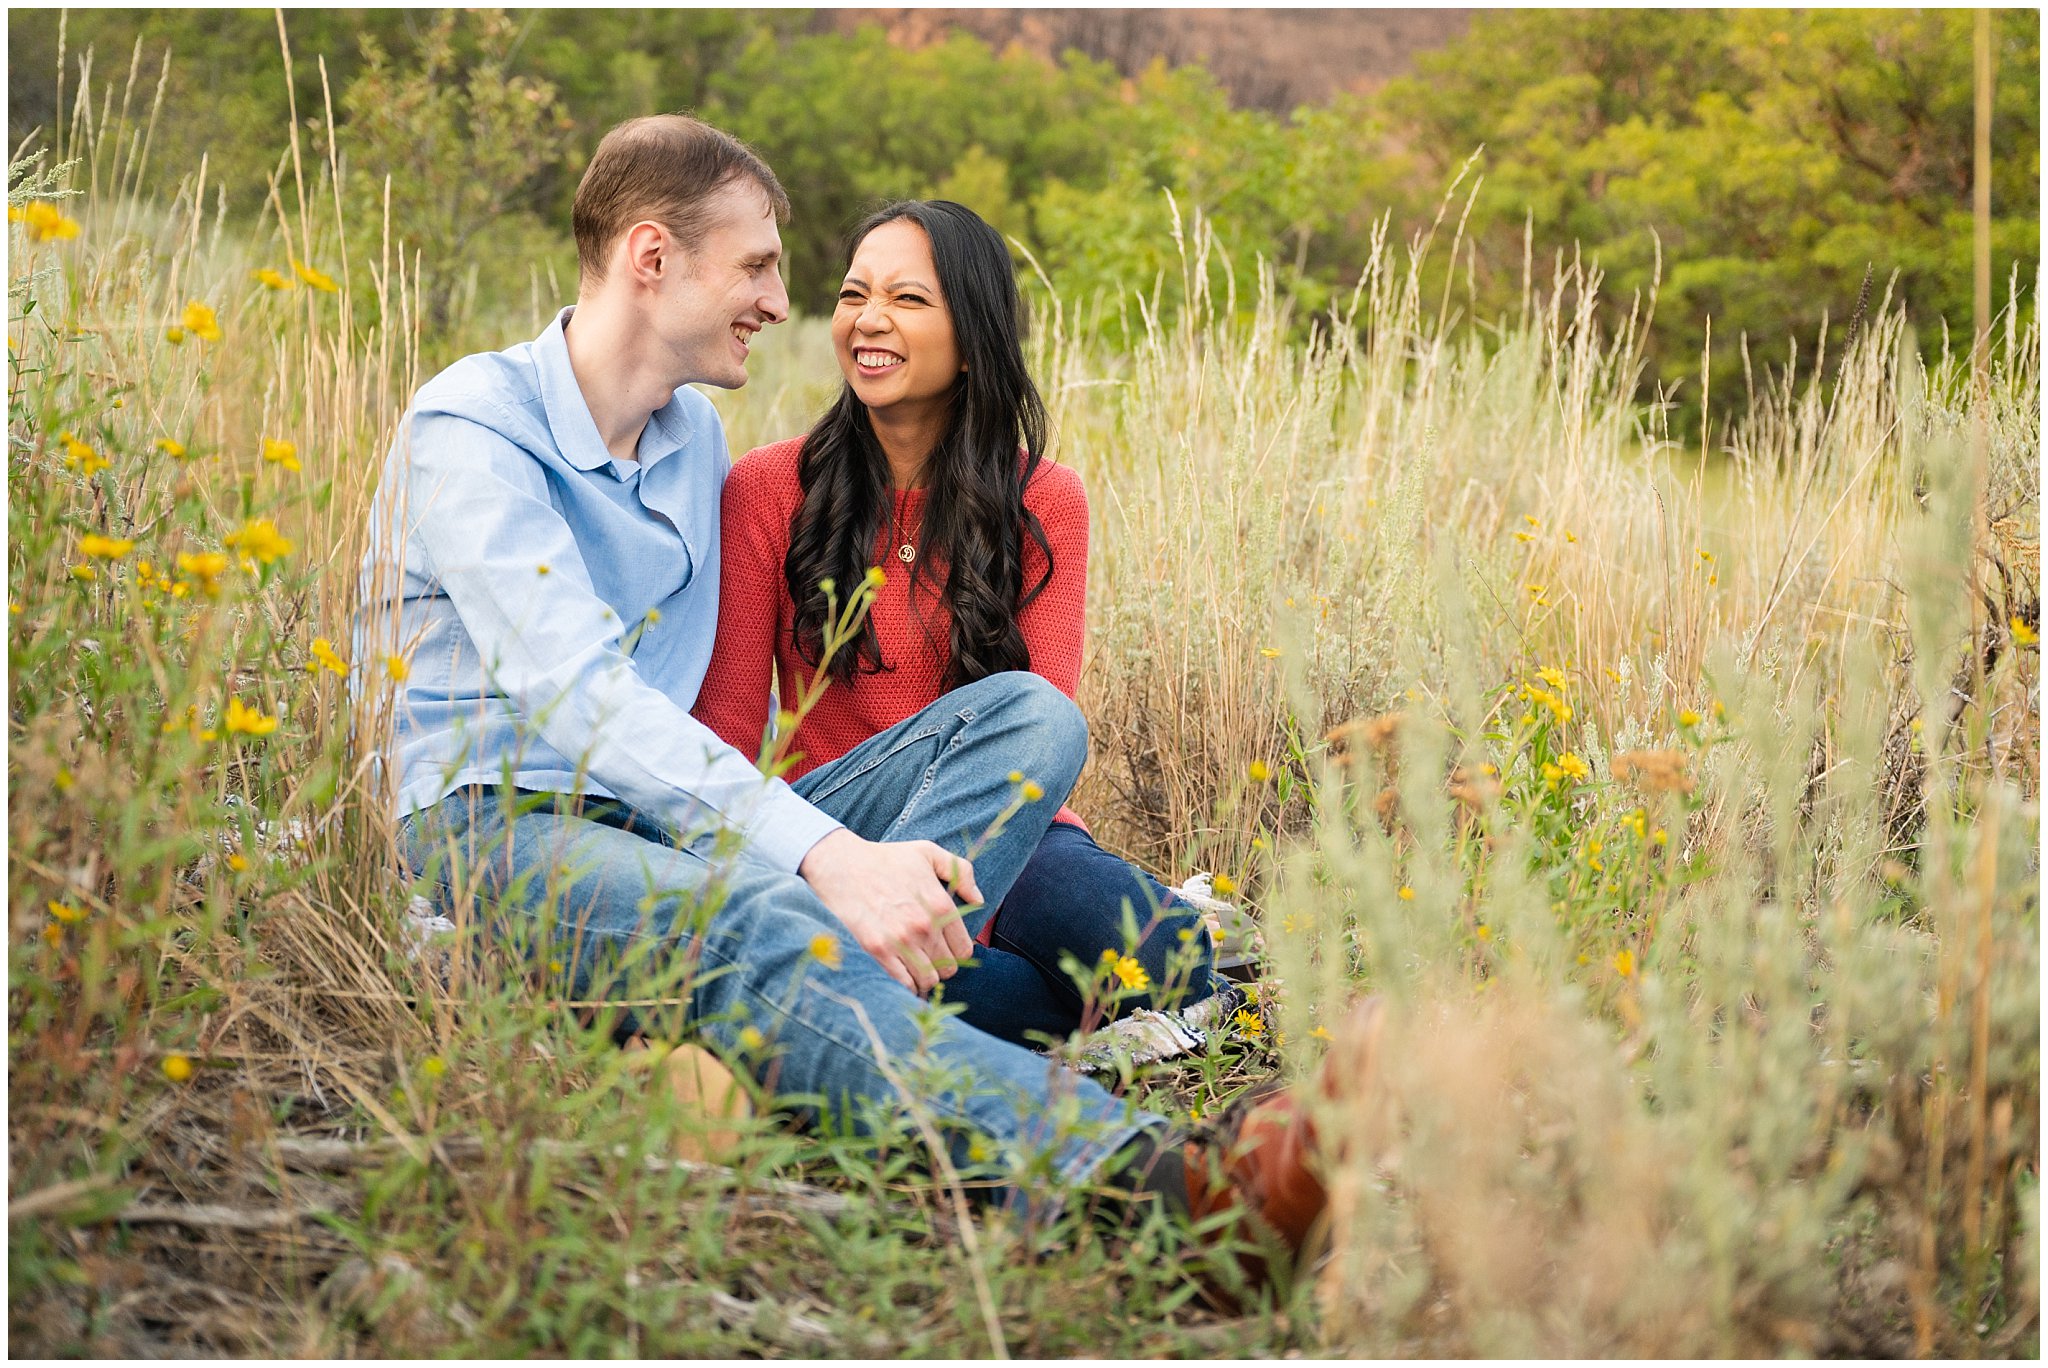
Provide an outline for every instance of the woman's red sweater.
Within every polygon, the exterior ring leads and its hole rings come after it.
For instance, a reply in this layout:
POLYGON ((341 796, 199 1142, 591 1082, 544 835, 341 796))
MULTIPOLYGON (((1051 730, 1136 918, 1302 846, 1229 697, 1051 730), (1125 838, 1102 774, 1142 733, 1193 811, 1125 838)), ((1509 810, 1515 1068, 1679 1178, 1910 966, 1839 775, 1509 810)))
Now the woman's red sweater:
MULTIPOLYGON (((692 713, 742 754, 759 755, 770 718, 771 669, 782 707, 791 708, 815 673, 795 650, 793 605, 783 571, 792 522, 803 496, 796 472, 802 437, 754 449, 733 466, 722 493, 720 609, 713 654, 692 713)), ((950 615, 922 585, 912 612, 910 567, 898 559, 895 528, 885 523, 872 556, 887 576, 870 610, 885 670, 830 683, 783 752, 795 758, 788 777, 795 778, 913 715, 940 698, 950 650, 950 615)), ((1019 628, 1029 652, 1030 668, 1072 698, 1076 691, 1083 650, 1088 523, 1086 496, 1078 476, 1069 468, 1041 462, 1024 491, 1024 504, 1038 517, 1053 551, 1053 576, 1019 615, 1019 628)), ((901 492, 898 515, 915 545, 925 496, 922 490, 901 492)), ((1023 541, 1023 582, 1027 590, 1045 574, 1045 554, 1028 535, 1023 541)), ((1059 819, 1078 822, 1064 807, 1059 819)))

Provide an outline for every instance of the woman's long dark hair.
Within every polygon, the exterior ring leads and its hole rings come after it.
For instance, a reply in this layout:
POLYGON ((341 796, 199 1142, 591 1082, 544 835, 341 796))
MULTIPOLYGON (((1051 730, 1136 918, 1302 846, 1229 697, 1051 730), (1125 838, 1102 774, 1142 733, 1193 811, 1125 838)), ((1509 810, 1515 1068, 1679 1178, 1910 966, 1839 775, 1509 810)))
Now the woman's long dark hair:
MULTIPOLYGON (((1023 493, 1045 450, 1045 409, 1023 361, 1023 307, 1005 241, 990 225, 959 203, 936 200, 893 202, 863 221, 850 236, 848 258, 872 230, 899 219, 914 222, 926 232, 965 370, 955 380, 947 426, 925 465, 925 494, 910 587, 914 611, 920 586, 935 593, 952 621, 946 689, 1031 664, 1017 616, 1051 578, 1052 551, 1040 521, 1024 506, 1023 493), (1023 583, 1024 538, 1027 534, 1046 555, 1046 574, 1027 592, 1023 583)), ((821 657, 828 605, 819 583, 827 578, 849 593, 873 562, 878 538, 893 510, 890 469, 864 406, 848 385, 805 438, 797 467, 804 496, 794 517, 783 571, 793 604, 797 653, 814 667, 821 657)), ((828 666, 833 679, 848 683, 856 671, 888 670, 870 618, 852 649, 838 652, 828 666)))

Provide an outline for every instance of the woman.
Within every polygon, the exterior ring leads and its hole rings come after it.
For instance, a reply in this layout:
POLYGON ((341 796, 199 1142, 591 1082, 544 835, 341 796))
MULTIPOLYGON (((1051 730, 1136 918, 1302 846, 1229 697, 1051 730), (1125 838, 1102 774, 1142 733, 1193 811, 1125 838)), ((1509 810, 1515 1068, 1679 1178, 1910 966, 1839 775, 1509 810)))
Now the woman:
MULTIPOLYGON (((946 200, 893 203, 858 226, 831 329, 846 387, 808 435, 754 450, 736 464, 723 490, 721 607, 716 643, 695 715, 743 753, 759 753, 769 721, 771 668, 785 709, 794 707, 825 665, 822 692, 793 735, 776 739, 796 778, 926 707, 946 691, 1003 670, 1032 670, 1072 697, 1082 657, 1087 536, 1086 495, 1072 470, 1044 463, 1045 411, 1022 359, 1022 305, 1004 240, 971 210, 946 200), (858 636, 825 659, 836 602, 820 585, 851 589, 877 564, 886 576, 858 636)), ((1064 807, 983 936, 984 948, 945 985, 969 1023, 1011 1041, 1072 1032, 1094 1000, 1113 1009, 1199 1001, 1212 993, 1211 948, 1198 914, 1148 876, 1100 848, 1064 807), (1083 993, 1069 969, 1075 964, 1114 991, 1083 993)))

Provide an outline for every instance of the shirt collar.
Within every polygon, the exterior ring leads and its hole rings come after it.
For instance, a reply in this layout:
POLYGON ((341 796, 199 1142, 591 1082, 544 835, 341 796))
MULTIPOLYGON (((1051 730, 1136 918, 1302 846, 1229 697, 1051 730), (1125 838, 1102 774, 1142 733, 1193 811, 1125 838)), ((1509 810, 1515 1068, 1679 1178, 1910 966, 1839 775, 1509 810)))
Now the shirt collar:
POLYGON ((674 397, 652 415, 639 443, 638 462, 616 462, 600 437, 570 361, 564 331, 574 312, 574 305, 562 308, 548 328, 534 341, 533 350, 541 397, 550 429, 565 460, 577 469, 588 472, 609 465, 614 475, 624 478, 636 468, 644 472, 663 458, 687 446, 693 429, 679 399, 674 397))

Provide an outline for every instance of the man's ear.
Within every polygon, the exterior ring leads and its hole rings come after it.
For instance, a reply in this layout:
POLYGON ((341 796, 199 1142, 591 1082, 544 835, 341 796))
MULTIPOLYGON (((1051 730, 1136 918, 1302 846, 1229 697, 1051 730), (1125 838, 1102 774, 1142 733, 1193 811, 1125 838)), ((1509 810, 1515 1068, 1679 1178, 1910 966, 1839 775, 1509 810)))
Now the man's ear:
POLYGON ((680 249, 665 227, 650 220, 643 220, 631 226, 623 237, 621 243, 622 266, 630 278, 642 284, 654 286, 682 267, 680 249))

